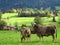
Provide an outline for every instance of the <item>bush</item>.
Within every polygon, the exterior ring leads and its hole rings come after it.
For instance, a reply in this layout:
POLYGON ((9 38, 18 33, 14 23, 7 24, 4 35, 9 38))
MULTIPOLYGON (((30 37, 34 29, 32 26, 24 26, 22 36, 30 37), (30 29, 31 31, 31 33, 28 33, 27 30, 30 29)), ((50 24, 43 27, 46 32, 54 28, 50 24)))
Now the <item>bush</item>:
POLYGON ((3 28, 7 23, 6 22, 1 20, 0 23, 0 30, 4 29, 3 28))
POLYGON ((38 24, 42 25, 42 20, 43 22, 42 17, 36 16, 38 17, 35 17, 34 21, 37 25, 38 24))

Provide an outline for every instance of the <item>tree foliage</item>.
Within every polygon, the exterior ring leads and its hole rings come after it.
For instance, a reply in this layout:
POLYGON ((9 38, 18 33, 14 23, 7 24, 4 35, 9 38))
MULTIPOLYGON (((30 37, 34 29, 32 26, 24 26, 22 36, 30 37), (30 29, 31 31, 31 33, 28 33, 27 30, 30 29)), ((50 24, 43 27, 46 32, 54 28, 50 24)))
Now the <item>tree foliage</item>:
POLYGON ((2 18, 2 13, 0 9, 0 21, 2 18))
POLYGON ((27 10, 24 9, 20 12, 18 12, 18 16, 23 17, 34 17, 39 16, 43 17, 47 16, 44 10, 40 10, 34 9, 25 9, 27 10))
POLYGON ((0 30, 4 29, 3 28, 7 23, 5 21, 1 20, 0 23, 0 30))

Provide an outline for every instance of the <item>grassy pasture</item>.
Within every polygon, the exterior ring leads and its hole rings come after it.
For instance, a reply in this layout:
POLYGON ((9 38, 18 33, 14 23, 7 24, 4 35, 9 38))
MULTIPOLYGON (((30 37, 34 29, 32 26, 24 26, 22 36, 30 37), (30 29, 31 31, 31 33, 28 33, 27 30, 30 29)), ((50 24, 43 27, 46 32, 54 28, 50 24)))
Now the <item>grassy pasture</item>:
POLYGON ((6 19, 8 17, 14 17, 18 15, 18 13, 3 13, 5 14, 1 14, 3 15, 2 18, 6 19))
POLYGON ((4 20, 8 23, 12 25, 16 24, 14 23, 17 22, 20 27, 21 24, 25 24, 30 25, 31 21, 32 23, 34 19, 34 17, 28 17, 30 18, 26 17, 16 17, 17 15, 17 13, 10 13, 12 14, 8 13, 5 13, 4 15, 3 13, 2 20, 4 20), (9 19, 6 18, 9 17, 9 19))
POLYGON ((51 36, 42 38, 44 39, 43 43, 36 35, 32 34, 29 40, 23 41, 21 44, 20 35, 21 37, 20 32, 12 31, 0 31, 0 45, 60 45, 60 28, 59 27, 57 28, 58 32, 58 38, 56 39, 55 37, 56 41, 54 42, 52 42, 52 37, 51 36))
MULTIPOLYGON (((58 36, 55 42, 52 42, 52 37, 51 36, 47 37, 44 37, 44 41, 42 42, 36 35, 32 34, 30 39, 22 42, 21 44, 21 42, 20 35, 21 37, 20 32, 12 31, 0 31, 0 45, 60 45, 60 24, 59 24, 56 22, 52 22, 52 17, 48 18, 49 17, 43 17, 44 22, 44 26, 45 25, 51 24, 56 25, 57 29, 57 32, 58 36)), ((3 14, 2 18, 3 17, 2 19, 6 21, 8 24, 8 21, 11 25, 15 25, 13 24, 17 21, 19 26, 21 26, 21 24, 27 24, 28 26, 32 25, 29 23, 33 22, 34 18, 35 17, 17 17, 16 18, 17 14, 13 14, 6 13, 7 14, 3 14), (8 16, 8 14, 9 14, 10 17, 13 17, 8 20, 6 19, 8 16), (5 15, 6 15, 6 16, 5 17, 5 15)), ((59 17, 56 17, 56 21, 58 18, 59 17)))

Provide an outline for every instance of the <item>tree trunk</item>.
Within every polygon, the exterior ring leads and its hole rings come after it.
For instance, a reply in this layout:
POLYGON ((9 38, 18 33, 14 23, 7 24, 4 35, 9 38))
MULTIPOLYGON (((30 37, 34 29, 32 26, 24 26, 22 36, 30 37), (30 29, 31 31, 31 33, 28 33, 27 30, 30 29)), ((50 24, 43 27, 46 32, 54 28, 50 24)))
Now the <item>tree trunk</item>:
POLYGON ((53 22, 56 22, 55 17, 54 15, 53 18, 53 22))

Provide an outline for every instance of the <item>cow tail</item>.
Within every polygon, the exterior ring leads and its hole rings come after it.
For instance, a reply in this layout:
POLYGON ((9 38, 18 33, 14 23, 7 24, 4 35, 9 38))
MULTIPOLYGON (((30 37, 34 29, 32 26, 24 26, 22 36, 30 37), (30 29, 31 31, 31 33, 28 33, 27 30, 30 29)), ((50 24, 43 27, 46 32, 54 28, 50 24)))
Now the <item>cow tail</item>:
POLYGON ((56 39, 57 37, 57 30, 55 24, 54 26, 56 35, 56 39))
POLYGON ((57 28, 56 30, 56 39, 57 37, 57 28))

